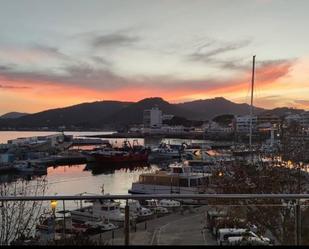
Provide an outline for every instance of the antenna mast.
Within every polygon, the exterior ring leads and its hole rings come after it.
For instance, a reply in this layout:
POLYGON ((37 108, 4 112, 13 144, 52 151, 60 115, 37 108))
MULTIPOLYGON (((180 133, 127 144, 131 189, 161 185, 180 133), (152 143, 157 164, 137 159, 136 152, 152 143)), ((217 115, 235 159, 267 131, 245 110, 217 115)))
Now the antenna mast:
POLYGON ((255 68, 255 59, 256 55, 254 55, 253 58, 252 74, 251 87, 251 97, 250 114, 250 133, 249 140, 250 152, 252 149, 252 125, 253 109, 253 102, 254 88, 254 84, 255 68))

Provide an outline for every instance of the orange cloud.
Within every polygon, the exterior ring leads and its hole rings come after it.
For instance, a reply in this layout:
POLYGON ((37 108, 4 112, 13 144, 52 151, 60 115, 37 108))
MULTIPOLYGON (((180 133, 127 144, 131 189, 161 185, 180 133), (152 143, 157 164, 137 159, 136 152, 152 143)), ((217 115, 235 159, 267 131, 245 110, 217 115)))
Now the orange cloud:
MULTIPOLYGON (((121 78, 123 84, 119 84, 116 88, 111 87, 100 89, 99 78, 97 87, 88 86, 86 82, 77 84, 65 82, 60 79, 56 82, 53 77, 48 78, 44 81, 44 77, 35 78, 35 76, 27 75, 23 78, 24 75, 17 75, 0 74, 0 85, 10 87, 4 88, 0 88, 0 95, 4 96, 3 92, 6 92, 7 98, 14 99, 15 103, 6 105, 0 101, 0 107, 3 112, 12 111, 12 106, 16 106, 15 110, 20 111, 36 112, 41 110, 77 104, 83 102, 88 102, 100 100, 136 101, 148 97, 160 96, 169 101, 178 102, 185 100, 189 100, 218 97, 222 96, 232 100, 243 102, 250 86, 251 78, 251 71, 239 73, 238 77, 230 80, 214 80, 210 79, 192 80, 179 80, 171 78, 151 78, 147 80, 138 78, 134 79, 129 79, 121 78), (17 109, 22 106, 23 110, 17 109)), ((297 62, 293 61, 270 61, 259 64, 256 71, 256 90, 264 96, 278 95, 280 97, 276 99, 264 99, 254 102, 265 107, 273 107, 282 103, 291 105, 304 106, 304 102, 298 103, 291 101, 285 94, 291 93, 291 85, 294 85, 294 98, 300 100, 306 100, 305 92, 303 92, 304 82, 304 76, 300 77, 303 81, 298 83, 299 75, 305 65, 309 65, 306 61, 297 62), (273 100, 275 105, 270 106, 273 100), (300 92, 296 89, 302 89, 300 92), (298 72, 295 76, 295 71, 298 72)), ((110 78, 112 85, 115 77, 119 83, 119 76, 114 76, 110 78)))

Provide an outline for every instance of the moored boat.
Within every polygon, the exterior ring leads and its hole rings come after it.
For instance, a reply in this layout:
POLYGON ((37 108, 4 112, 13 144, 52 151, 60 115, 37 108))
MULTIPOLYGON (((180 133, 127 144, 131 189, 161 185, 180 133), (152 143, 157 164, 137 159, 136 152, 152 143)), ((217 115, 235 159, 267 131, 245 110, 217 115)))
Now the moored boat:
POLYGON ((183 163, 177 163, 169 165, 170 171, 157 171, 154 173, 145 173, 140 175, 138 181, 133 183, 131 189, 127 192, 138 194, 169 194, 173 193, 182 194, 207 193, 209 181, 211 174, 198 173, 194 173, 191 167, 183 163))

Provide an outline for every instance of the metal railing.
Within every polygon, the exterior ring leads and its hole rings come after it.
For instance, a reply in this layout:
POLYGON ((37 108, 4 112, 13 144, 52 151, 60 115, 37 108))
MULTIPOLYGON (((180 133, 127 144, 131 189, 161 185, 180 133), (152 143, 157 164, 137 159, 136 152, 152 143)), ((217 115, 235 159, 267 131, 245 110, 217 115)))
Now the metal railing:
MULTIPOLYGON (((4 202, 18 201, 53 201, 55 200, 64 202, 63 203, 64 214, 65 212, 65 201, 107 200, 124 200, 126 204, 125 205, 124 235, 124 244, 129 246, 130 242, 130 220, 128 200, 132 200, 162 199, 181 200, 195 200, 199 201, 203 200, 207 203, 200 204, 203 205, 208 205, 207 202, 209 200, 259 200, 264 199, 283 200, 291 200, 295 201, 295 244, 300 246, 301 236, 301 208, 300 200, 309 200, 309 194, 148 194, 138 195, 134 194, 134 195, 86 195, 47 196, 0 196, 0 210, 4 202)), ((243 204, 244 206, 248 206, 248 204, 243 204)), ((223 204, 227 206, 230 204, 223 204)), ((64 222, 65 225, 65 219, 64 222)))

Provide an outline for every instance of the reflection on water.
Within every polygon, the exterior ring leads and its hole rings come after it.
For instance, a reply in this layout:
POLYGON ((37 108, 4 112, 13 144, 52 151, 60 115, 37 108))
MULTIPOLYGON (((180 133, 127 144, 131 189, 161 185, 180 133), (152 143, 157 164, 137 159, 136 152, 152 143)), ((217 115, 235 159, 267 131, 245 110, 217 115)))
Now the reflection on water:
MULTIPOLYGON (((128 189, 130 189, 132 182, 137 181, 138 177, 141 173, 152 172, 162 167, 166 168, 170 162, 162 162, 164 163, 159 163, 127 165, 129 164, 115 166, 115 165, 109 167, 96 164, 86 164, 67 166, 49 167, 47 170, 47 175, 41 176, 36 175, 36 176, 24 174, 0 174, 0 183, 10 183, 19 179, 24 179, 30 182, 34 182, 38 178, 45 178, 48 185, 46 194, 49 195, 74 195, 85 192, 90 193, 101 194, 101 188, 104 184, 104 192, 114 194, 128 194, 128 189)), ((0 143, 5 143, 10 139, 21 137, 40 136, 54 134, 58 132, 17 132, 13 131, 7 132, 0 131, 0 143)), ((139 144, 152 147, 159 145, 162 139, 158 138, 152 138, 150 139, 137 139, 139 144)), ((77 136, 93 135, 98 134, 106 134, 112 132, 65 132, 65 134, 77 136)), ((133 143, 133 139, 109 139, 113 145, 122 145, 123 141, 127 140, 133 143)), ((173 139, 173 141, 164 141, 173 143, 192 142, 192 140, 181 140, 173 139)))
POLYGON ((139 171, 145 169, 151 169, 151 165, 150 164, 146 162, 131 163, 113 164, 115 165, 109 164, 111 165, 101 164, 96 162, 92 162, 87 164, 84 170, 91 171, 93 175, 106 174, 106 175, 110 174, 114 174, 116 170, 122 170, 126 172, 137 171, 139 171))

